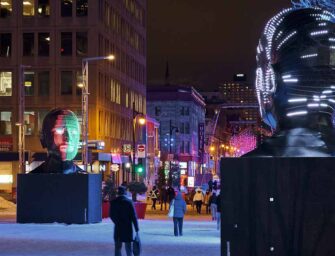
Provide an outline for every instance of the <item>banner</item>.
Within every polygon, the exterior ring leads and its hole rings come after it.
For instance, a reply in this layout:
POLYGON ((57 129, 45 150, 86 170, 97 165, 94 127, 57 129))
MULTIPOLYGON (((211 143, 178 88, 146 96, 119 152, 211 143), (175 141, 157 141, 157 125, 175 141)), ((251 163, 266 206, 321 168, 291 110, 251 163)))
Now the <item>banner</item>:
POLYGON ((200 163, 203 163, 204 145, 205 135, 205 128, 204 123, 199 123, 198 126, 198 155, 200 159, 200 163))

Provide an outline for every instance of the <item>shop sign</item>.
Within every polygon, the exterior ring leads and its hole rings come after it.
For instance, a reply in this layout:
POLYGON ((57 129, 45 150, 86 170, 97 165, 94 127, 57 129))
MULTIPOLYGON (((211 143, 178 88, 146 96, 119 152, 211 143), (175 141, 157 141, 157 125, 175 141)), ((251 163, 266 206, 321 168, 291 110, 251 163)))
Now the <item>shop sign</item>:
POLYGON ((12 137, 3 137, 1 138, 0 139, 0 151, 12 151, 13 149, 13 141, 12 137))
POLYGON ((105 172, 106 170, 106 164, 100 164, 99 169, 100 172, 105 172))
POLYGON ((181 175, 185 175, 187 170, 185 169, 181 169, 180 172, 181 175))
POLYGON ((194 187, 194 177, 190 177, 190 175, 187 180, 188 184, 188 187, 194 187))
POLYGON ((198 126, 198 155, 200 158, 202 163, 202 161, 204 152, 204 148, 205 132, 205 128, 204 123, 199 123, 198 126))
POLYGON ((179 162, 179 168, 183 169, 187 169, 187 162, 179 162))
POLYGON ((119 164, 111 164, 111 171, 116 172, 120 170, 120 168, 119 164))
POLYGON ((169 161, 165 161, 164 164, 164 170, 170 170, 170 165, 169 161))
POLYGON ((138 144, 137 147, 137 157, 140 158, 145 158, 145 144, 138 144))
POLYGON ((131 144, 123 144, 123 151, 125 154, 129 154, 133 151, 132 150, 131 144))

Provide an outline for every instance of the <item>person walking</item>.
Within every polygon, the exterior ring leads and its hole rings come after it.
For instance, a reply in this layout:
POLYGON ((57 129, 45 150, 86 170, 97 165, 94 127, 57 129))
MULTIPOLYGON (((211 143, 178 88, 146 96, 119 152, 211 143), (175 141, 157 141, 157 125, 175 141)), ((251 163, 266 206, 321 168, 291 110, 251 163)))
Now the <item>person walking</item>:
POLYGON ((217 228, 217 230, 220 230, 221 216, 221 193, 219 193, 216 199, 217 210, 216 211, 217 228))
POLYGON ((210 207, 209 200, 211 196, 211 192, 208 190, 207 190, 204 196, 204 204, 206 208, 206 214, 210 214, 210 207))
MULTIPOLYGON (((174 235, 177 236, 182 236, 183 234, 183 219, 186 212, 186 203, 184 199, 182 197, 182 193, 179 191, 176 196, 173 203, 174 205, 173 221, 174 225, 174 235)), ((170 206, 171 208, 171 203, 170 206)))
POLYGON ((217 205, 216 203, 217 197, 215 192, 213 192, 209 199, 209 203, 211 211, 212 219, 212 220, 216 220, 217 218, 216 219, 217 209, 217 205))
POLYGON ((199 187, 196 191, 195 196, 194 194, 193 202, 195 203, 197 212, 199 214, 201 214, 201 207, 203 200, 204 202, 204 197, 202 192, 200 188, 199 187))
POLYGON ((155 187, 157 186, 153 186, 152 190, 151 190, 149 195, 152 200, 152 207, 150 207, 154 210, 156 210, 156 200, 157 202, 159 192, 157 188, 155 187))
POLYGON ((171 186, 169 186, 167 190, 168 197, 169 203, 170 205, 171 203, 171 202, 175 197, 175 191, 173 187, 171 186))
POLYGON ((136 236, 138 236, 139 228, 137 218, 134 207, 132 201, 125 196, 126 192, 126 188, 122 186, 118 186, 118 197, 110 202, 110 217, 115 225, 114 230, 115 252, 115 256, 121 256, 122 243, 125 243, 125 248, 127 256, 132 256, 132 251, 131 243, 133 240, 133 225, 136 232, 136 236))
POLYGON ((168 195, 166 186, 164 185, 161 190, 160 194, 161 208, 160 210, 162 211, 163 209, 163 203, 164 205, 164 210, 167 210, 167 207, 168 195))

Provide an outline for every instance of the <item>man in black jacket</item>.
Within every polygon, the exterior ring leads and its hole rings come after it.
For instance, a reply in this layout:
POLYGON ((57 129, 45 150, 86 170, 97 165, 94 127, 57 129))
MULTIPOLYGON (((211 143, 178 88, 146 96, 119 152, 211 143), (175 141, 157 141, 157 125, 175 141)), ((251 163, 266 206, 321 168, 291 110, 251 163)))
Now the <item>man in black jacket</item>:
POLYGON ((110 219, 114 222, 115 226, 114 232, 115 250, 115 256, 121 256, 122 243, 124 242, 127 256, 132 256, 131 242, 133 241, 133 231, 132 224, 134 227, 137 234, 139 230, 137 218, 134 207, 132 201, 125 196, 126 192, 126 188, 121 185, 118 189, 118 197, 111 201, 110 208, 110 219))

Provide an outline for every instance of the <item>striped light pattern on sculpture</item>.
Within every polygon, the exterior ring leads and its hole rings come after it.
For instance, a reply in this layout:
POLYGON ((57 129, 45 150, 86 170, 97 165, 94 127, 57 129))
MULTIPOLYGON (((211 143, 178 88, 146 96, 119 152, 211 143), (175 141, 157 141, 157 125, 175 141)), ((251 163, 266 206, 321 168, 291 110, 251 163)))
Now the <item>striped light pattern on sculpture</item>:
POLYGON ((262 118, 272 129, 276 129, 278 124, 279 116, 286 118, 296 118, 318 112, 333 115, 333 108, 335 101, 335 75, 333 71, 335 67, 335 1, 302 0, 293 2, 293 8, 283 10, 272 18, 266 25, 257 48, 257 65, 255 85, 262 118))

